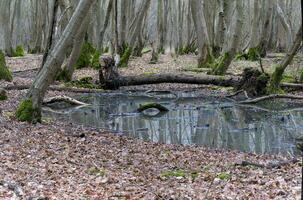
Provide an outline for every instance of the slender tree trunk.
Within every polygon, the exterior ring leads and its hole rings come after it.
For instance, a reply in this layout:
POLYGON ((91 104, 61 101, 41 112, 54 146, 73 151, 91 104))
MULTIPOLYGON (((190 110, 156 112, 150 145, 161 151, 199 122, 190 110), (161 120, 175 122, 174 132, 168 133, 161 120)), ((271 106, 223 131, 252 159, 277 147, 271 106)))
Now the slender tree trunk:
POLYGON ((237 49, 240 43, 242 35, 242 30, 243 20, 242 22, 243 16, 243 8, 242 3, 244 3, 240 0, 236 0, 236 11, 237 15, 236 16, 235 27, 233 31, 231 40, 230 49, 223 54, 219 60, 218 64, 213 67, 212 73, 216 75, 223 75, 227 72, 228 68, 229 67, 237 52, 237 49))
POLYGON ((281 63, 276 68, 271 78, 269 87, 269 91, 270 93, 275 92, 278 90, 279 90, 280 84, 283 77, 283 74, 287 67, 292 61, 295 55, 301 46, 302 40, 302 26, 301 24, 299 31, 297 32, 295 40, 289 52, 285 57, 281 63))
POLYGON ((68 82, 72 80, 72 78, 75 68, 77 61, 81 53, 82 48, 87 31, 90 24, 90 20, 92 15, 91 11, 91 9, 89 13, 85 18, 85 19, 82 23, 77 33, 75 38, 74 38, 72 51, 67 64, 64 68, 62 72, 63 77, 64 81, 68 82))
POLYGON ((101 50, 102 50, 104 38, 105 32, 108 26, 110 19, 111 13, 113 9, 113 2, 115 1, 111 0, 110 0, 108 4, 108 5, 105 18, 104 23, 102 29, 102 30, 99 35, 100 35, 99 38, 100 36, 99 43, 99 47, 97 47, 101 50))
POLYGON ((17 118, 22 121, 28 121, 34 123, 41 121, 41 107, 43 99, 49 85, 54 81, 57 74, 60 70, 62 64, 65 58, 65 52, 67 47, 72 43, 73 39, 73 33, 77 32, 83 21, 88 13, 88 11, 95 0, 80 0, 76 9, 71 19, 60 38, 50 53, 44 65, 42 70, 38 73, 30 89, 27 94, 26 100, 22 101, 16 113, 17 118))
POLYGON ((198 44, 199 54, 198 63, 198 67, 205 67, 208 62, 210 52, 209 51, 209 38, 208 36, 206 22, 204 17, 203 10, 201 6, 201 2, 198 1, 200 0, 192 0, 190 1, 192 16, 196 32, 198 44))

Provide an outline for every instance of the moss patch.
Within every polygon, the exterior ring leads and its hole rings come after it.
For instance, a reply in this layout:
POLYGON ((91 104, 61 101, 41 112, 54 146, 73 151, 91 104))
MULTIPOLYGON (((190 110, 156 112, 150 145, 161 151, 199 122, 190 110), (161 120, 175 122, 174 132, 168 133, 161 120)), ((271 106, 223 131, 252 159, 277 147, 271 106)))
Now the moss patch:
POLYGON ((22 45, 18 45, 14 51, 13 49, 13 53, 12 56, 15 57, 21 57, 25 56, 25 52, 23 46, 22 45))
POLYGON ((11 81, 13 80, 12 74, 9 70, 6 65, 4 53, 1 50, 0 53, 0 80, 11 81))
POLYGON ((217 59, 216 59, 209 63, 210 66, 208 67, 212 68, 211 74, 218 75, 224 75, 226 72, 228 68, 229 67, 225 65, 227 64, 225 64, 227 59, 229 59, 229 53, 224 53, 224 54, 217 59))
POLYGON ((161 172, 160 177, 165 178, 177 177, 178 178, 185 178, 186 176, 186 172, 184 170, 180 169, 177 169, 173 170, 169 170, 161 172))
POLYGON ((24 122, 24 121, 28 122, 33 123, 41 122, 41 114, 40 110, 33 107, 33 104, 31 99, 26 99, 21 102, 15 114, 16 118, 19 120, 24 122))
POLYGON ((8 99, 6 98, 8 98, 5 90, 1 89, 0 90, 0 101, 4 101, 8 99))
POLYGON ((256 48, 251 48, 246 52, 248 53, 237 54, 236 56, 236 60, 242 60, 257 61, 261 58, 260 53, 260 48, 258 47, 254 47, 256 48))
POLYGON ((219 180, 227 181, 231 179, 231 174, 226 172, 222 172, 222 173, 217 174, 217 178, 221 179, 219 180))
POLYGON ((77 61, 76 65, 76 69, 82 69, 80 68, 90 67, 95 69, 99 69, 100 67, 99 62, 99 58, 101 54, 92 44, 88 43, 84 43, 82 46, 80 55, 77 61))
POLYGON ((177 51, 179 55, 181 55, 194 54, 196 52, 197 46, 193 44, 190 44, 179 48, 177 51))
POLYGON ((123 54, 120 61, 119 66, 119 67, 124 68, 122 67, 127 67, 128 65, 129 60, 132 53, 132 48, 130 47, 128 47, 123 54))
POLYGON ((271 76, 270 82, 267 88, 267 93, 270 94, 277 93, 281 93, 283 91, 280 87, 280 84, 283 78, 284 68, 280 67, 282 66, 277 66, 274 72, 271 76))

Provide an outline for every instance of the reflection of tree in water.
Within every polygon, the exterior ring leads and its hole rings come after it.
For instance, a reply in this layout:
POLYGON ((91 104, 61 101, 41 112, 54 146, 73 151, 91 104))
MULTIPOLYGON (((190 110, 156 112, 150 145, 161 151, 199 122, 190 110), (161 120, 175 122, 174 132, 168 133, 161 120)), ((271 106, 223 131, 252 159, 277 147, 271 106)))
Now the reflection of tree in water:
MULTIPOLYGON (((170 100, 170 106, 172 109, 166 114, 157 118, 146 118, 141 115, 132 113, 140 106, 138 105, 152 101, 147 98, 121 96, 99 97, 98 96, 90 100, 93 106, 77 110, 68 116, 75 122, 91 126, 108 128, 125 134, 129 136, 163 143, 194 144, 215 148, 222 148, 235 149, 260 153, 272 152, 279 153, 288 150, 292 151, 291 138, 295 135, 302 134, 303 120, 303 112, 296 111, 283 113, 266 111, 255 106, 236 106, 232 104, 213 104, 205 102, 201 105, 201 99, 194 99, 191 103, 187 97, 185 104, 179 102, 175 103, 170 100)), ((167 103, 167 101, 158 100, 162 103, 167 103)))

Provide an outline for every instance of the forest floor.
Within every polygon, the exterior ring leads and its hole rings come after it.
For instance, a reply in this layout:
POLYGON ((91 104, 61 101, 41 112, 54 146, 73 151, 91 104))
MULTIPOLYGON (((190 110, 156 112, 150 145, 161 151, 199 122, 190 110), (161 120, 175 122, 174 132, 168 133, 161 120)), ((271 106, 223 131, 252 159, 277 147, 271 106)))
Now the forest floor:
MULTIPOLYGON (((8 92, 9 100, 0 103, 0 199, 29 199, 36 199, 40 198, 49 199, 299 199, 301 190, 301 168, 298 162, 275 168, 238 165, 244 160, 265 165, 270 162, 285 161, 293 158, 277 155, 260 155, 223 150, 214 150, 192 146, 170 145, 158 144, 111 134, 106 131, 54 120, 44 119, 43 123, 35 125, 19 122, 14 119, 13 113, 21 99, 26 94, 26 90, 20 91, 14 90, 8 92)), ((159 65, 148 65, 149 54, 142 58, 132 60, 129 68, 122 69, 121 74, 130 75, 169 72, 178 72, 190 69, 195 69, 196 56, 183 56, 173 59, 169 56, 162 56, 159 65)), ((7 58, 7 64, 14 73, 14 83, 7 83, 1 82, 0 86, 30 84, 35 76, 36 70, 30 70, 39 67, 42 56, 31 55, 21 58, 7 58)), ((208 87, 194 85, 164 84, 160 85, 132 87, 136 89, 148 89, 197 90, 224 95, 228 90, 220 88, 212 89, 208 87)), ((240 74, 244 66, 258 66, 258 62, 251 62, 239 61, 232 64, 231 72, 240 74)), ((89 68, 76 71, 75 78, 90 76, 97 78, 97 72, 89 68)), ((275 55, 273 59, 264 59, 264 65, 269 72, 273 69, 268 67, 282 58, 275 55)), ((298 57, 288 73, 295 75, 301 62, 298 57)), ((53 96, 62 94, 72 96, 73 93, 50 91, 46 96, 53 96)))

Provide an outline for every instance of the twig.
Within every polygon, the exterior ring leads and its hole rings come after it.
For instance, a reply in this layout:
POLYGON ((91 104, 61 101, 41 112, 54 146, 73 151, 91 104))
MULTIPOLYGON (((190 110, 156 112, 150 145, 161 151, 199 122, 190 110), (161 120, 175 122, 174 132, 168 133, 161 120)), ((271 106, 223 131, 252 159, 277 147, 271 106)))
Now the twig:
POLYGON ((253 99, 245 100, 246 101, 241 101, 238 103, 243 104, 253 104, 266 100, 280 98, 297 99, 303 99, 303 96, 290 95, 278 94, 272 94, 274 95, 270 95, 257 98, 253 99))

